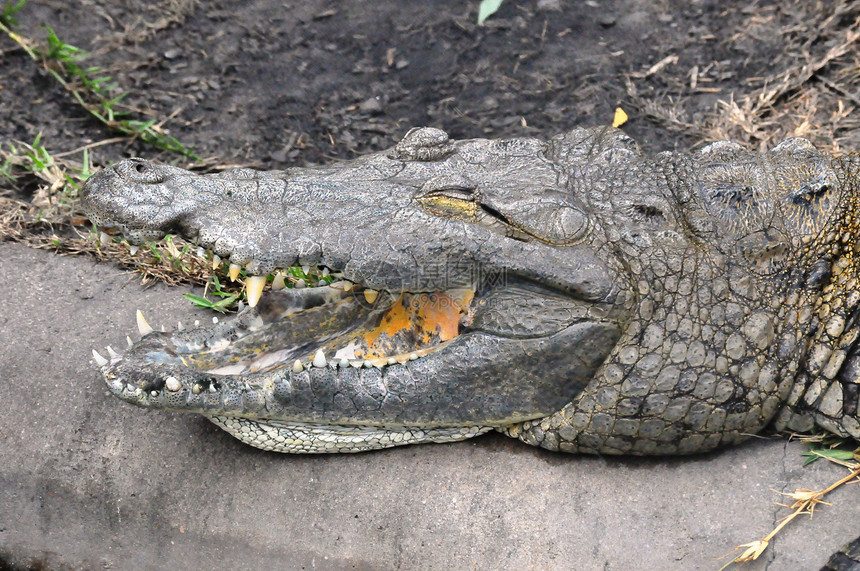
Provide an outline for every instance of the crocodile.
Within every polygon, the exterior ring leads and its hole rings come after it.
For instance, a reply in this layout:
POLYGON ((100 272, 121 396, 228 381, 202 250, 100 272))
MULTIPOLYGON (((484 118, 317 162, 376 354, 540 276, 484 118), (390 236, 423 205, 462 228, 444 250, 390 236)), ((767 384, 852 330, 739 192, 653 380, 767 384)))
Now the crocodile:
MULTIPOLYGON (((860 298, 857 237, 860 155, 830 157, 802 138, 790 138, 766 153, 754 153, 733 142, 715 142, 692 154, 665 152, 648 158, 624 132, 613 128, 578 128, 550 139, 452 140, 440 129, 418 127, 389 150, 334 164, 267 172, 239 168, 205 176, 138 158, 125 159, 92 175, 82 190, 82 205, 94 224, 110 235, 122 234, 132 246, 177 233, 212 253, 213 266, 228 261, 231 280, 243 275, 249 307, 230 320, 203 327, 155 331, 138 310, 139 339, 124 352, 92 353, 111 393, 138 406, 199 413, 247 444, 267 450, 296 453, 356 452, 413 443, 459 441, 493 429, 550 451, 650 455, 698 453, 737 443, 764 429, 807 431, 816 428, 860 440, 860 298), (288 272, 302 265, 300 280, 288 272)), ((860 537, 832 556, 825 569, 860 569, 860 537)))
POLYGON ((766 153, 753 153, 732 142, 716 142, 693 154, 663 153, 647 158, 627 135, 614 128, 575 129, 546 141, 533 138, 453 141, 440 129, 418 127, 390 150, 331 165, 266 172, 238 168, 207 176, 133 157, 97 172, 82 189, 82 205, 93 222, 109 234, 122 233, 131 245, 177 233, 229 260, 231 278, 244 271, 249 307, 230 322, 174 332, 154 332, 139 313, 142 338, 125 353, 96 358, 112 393, 136 405, 200 413, 252 446, 284 452, 350 452, 418 442, 459 440, 493 429, 550 450, 610 454, 687 454, 737 443, 768 426, 799 431, 820 427, 842 436, 860 438, 860 328, 856 230, 860 156, 826 156, 804 139, 792 137, 766 153), (317 287, 286 287, 283 271, 298 264, 320 278, 317 287), (275 291, 260 297, 267 280, 275 291))

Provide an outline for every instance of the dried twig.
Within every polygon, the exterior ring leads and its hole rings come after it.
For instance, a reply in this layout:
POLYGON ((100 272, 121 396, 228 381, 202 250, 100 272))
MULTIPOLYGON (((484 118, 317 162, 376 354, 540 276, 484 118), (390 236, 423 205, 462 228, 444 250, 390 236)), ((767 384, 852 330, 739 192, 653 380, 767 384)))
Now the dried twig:
POLYGON ((860 462, 848 462, 820 454, 817 454, 823 458, 852 470, 848 475, 820 491, 815 491, 804 489, 799 489, 792 493, 782 493, 796 501, 787 508, 795 510, 790 514, 784 517, 774 529, 762 539, 737 546, 735 550, 743 549, 745 550, 720 569, 726 569, 733 563, 746 563, 757 559, 767 548, 772 540, 781 530, 798 516, 807 514, 811 517, 817 504, 832 505, 822 500, 825 495, 839 487, 854 480, 860 481, 860 462))

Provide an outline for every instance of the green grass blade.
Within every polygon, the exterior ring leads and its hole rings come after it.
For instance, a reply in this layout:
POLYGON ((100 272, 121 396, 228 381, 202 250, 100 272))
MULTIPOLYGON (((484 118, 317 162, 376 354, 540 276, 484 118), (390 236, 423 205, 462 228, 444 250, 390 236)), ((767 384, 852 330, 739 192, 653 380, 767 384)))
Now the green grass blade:
POLYGON ((479 26, 483 25, 487 18, 493 15, 500 7, 504 0, 481 0, 479 7, 477 22, 479 26))

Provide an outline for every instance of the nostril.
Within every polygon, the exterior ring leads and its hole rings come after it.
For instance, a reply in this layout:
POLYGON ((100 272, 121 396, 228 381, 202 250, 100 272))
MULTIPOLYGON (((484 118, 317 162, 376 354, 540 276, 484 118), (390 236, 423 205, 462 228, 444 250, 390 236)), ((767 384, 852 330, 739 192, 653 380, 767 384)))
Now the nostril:
POLYGON ((165 177, 165 171, 164 166, 142 158, 132 157, 117 163, 116 171, 122 179, 129 183, 149 185, 158 184, 164 181, 165 177))

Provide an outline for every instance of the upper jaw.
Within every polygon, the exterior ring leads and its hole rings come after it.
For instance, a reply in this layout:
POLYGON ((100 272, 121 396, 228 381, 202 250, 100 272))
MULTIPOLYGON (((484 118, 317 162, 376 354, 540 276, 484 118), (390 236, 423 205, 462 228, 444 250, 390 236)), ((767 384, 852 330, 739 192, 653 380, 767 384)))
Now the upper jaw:
MULTIPOLYGON (((511 181, 496 181, 467 157, 491 145, 484 140, 453 145, 451 155, 439 162, 393 160, 382 153, 326 167, 292 169, 280 172, 231 171, 231 175, 199 175, 176 168, 135 159, 123 161, 94 175, 83 190, 83 206, 95 223, 122 231, 132 244, 176 232, 231 263, 234 274, 243 270, 250 276, 266 276, 296 265, 324 265, 343 274, 344 278, 376 290, 436 291, 475 284, 450 282, 469 272, 479 274, 489 268, 502 268, 588 300, 604 300, 613 288, 612 277, 603 259, 587 247, 570 246, 554 247, 535 240, 525 242, 511 239, 501 230, 461 219, 438 216, 422 204, 426 185, 447 187, 456 174, 473 178, 473 187, 487 188, 511 181)), ((556 185, 557 172, 545 161, 534 158, 534 184, 556 185)), ((482 150, 474 160, 489 160, 482 150)), ((490 153, 492 161, 502 161, 490 153)))

